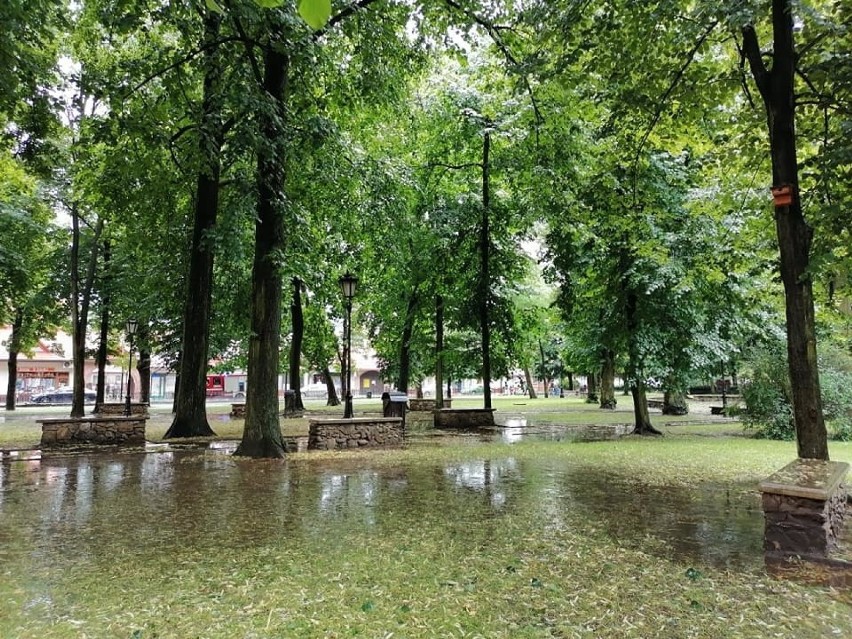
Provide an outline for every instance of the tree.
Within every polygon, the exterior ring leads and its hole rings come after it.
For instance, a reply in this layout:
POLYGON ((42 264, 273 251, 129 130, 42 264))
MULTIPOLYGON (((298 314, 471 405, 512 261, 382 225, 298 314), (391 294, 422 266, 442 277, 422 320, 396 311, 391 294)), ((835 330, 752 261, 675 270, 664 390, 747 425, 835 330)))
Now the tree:
POLYGON ((755 25, 747 24, 742 27, 743 51, 765 107, 769 135, 773 188, 788 190, 790 196, 783 200, 776 200, 775 217, 781 261, 781 275, 786 293, 787 345, 792 401, 799 457, 828 460, 827 433, 823 415, 817 361, 812 275, 809 270, 813 230, 804 218, 799 190, 798 164, 796 150, 794 81, 796 70, 796 54, 793 33, 793 8, 790 0, 772 0, 773 49, 771 66, 766 68, 755 25))

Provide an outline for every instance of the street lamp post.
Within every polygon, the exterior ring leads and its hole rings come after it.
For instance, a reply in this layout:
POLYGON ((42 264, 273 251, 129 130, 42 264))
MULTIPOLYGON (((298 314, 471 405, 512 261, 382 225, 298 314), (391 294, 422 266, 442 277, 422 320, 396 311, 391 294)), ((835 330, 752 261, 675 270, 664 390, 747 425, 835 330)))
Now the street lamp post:
POLYGON ((138 320, 131 318, 126 321, 125 331, 126 329, 126 335, 129 341, 129 356, 128 367, 127 390, 124 412, 125 416, 131 416, 131 378, 132 364, 133 342, 138 326, 138 320))
POLYGON ((339 280, 339 284, 346 303, 346 312, 344 336, 345 342, 344 351, 344 378, 343 383, 346 387, 341 389, 345 394, 345 401, 344 418, 352 418, 353 414, 351 384, 351 322, 352 300, 354 296, 358 282, 358 278, 347 271, 339 280))

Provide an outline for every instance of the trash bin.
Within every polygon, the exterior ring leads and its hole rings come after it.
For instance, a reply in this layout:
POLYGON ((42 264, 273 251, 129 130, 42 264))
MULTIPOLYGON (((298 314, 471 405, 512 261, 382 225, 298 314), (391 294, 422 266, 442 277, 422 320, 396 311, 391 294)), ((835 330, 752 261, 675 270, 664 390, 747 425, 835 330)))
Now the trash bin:
POLYGON ((398 392, 385 392, 382 394, 383 414, 384 417, 400 417, 403 421, 403 427, 405 424, 405 418, 408 407, 408 398, 406 393, 398 392))
POLYGON ((371 399, 372 397, 372 391, 366 391, 366 397, 367 399, 371 399))

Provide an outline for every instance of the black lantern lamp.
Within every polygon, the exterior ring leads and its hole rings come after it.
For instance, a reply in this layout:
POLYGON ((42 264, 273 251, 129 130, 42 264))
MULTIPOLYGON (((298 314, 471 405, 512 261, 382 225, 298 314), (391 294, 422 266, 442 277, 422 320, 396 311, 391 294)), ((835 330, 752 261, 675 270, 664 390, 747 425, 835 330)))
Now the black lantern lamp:
POLYGON ((339 280, 339 284, 346 304, 346 314, 344 335, 345 341, 344 366, 345 367, 343 383, 346 387, 341 389, 344 393, 345 401, 344 418, 349 418, 353 417, 352 397, 351 388, 351 322, 352 300, 355 294, 358 282, 358 278, 347 271, 339 280))

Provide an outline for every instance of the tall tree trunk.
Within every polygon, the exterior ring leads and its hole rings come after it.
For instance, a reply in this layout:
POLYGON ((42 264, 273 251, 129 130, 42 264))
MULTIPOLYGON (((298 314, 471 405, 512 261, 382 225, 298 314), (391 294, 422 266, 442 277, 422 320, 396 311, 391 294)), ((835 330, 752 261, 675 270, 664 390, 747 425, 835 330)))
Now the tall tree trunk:
POLYGON ((587 375, 587 394, 586 403, 598 403, 599 399, 598 390, 598 373, 593 371, 587 375))
POLYGON ((80 220, 78 204, 74 203, 71 208, 72 230, 71 262, 70 266, 71 274, 72 320, 73 396, 70 417, 84 417, 84 406, 86 343, 89 310, 98 256, 98 248, 104 222, 102 218, 98 219, 94 232, 85 277, 82 284, 80 278, 80 244, 81 240, 79 224, 80 220))
POLYGON ((304 333, 304 319, 301 298, 302 281, 294 277, 292 281, 292 298, 291 307, 292 337, 289 356, 289 373, 291 390, 295 392, 294 407, 298 410, 304 410, 301 391, 301 356, 304 333))
POLYGON ((104 286, 102 296, 98 351, 96 357, 97 376, 96 387, 96 398, 94 412, 98 413, 105 401, 106 369, 108 354, 108 339, 110 311, 111 290, 109 284, 110 258, 111 258, 109 241, 105 241, 103 247, 104 286))
POLYGON ((484 408, 488 409, 492 408, 491 393, 490 314, 491 301, 490 280, 490 148, 491 141, 490 132, 490 123, 486 123, 483 140, 482 173, 482 217, 479 242, 479 248, 481 256, 480 289, 480 318, 482 350, 482 372, 484 400, 484 408))
POLYGON ((5 405, 5 410, 12 411, 16 409, 17 371, 17 361, 20 350, 21 342, 21 333, 23 326, 23 312, 21 308, 16 309, 11 334, 7 345, 8 357, 8 378, 5 405))
MULTIPOLYGON (((644 372, 637 342, 639 326, 638 311, 638 301, 636 293, 631 290, 626 290, 625 316, 628 334, 628 352, 629 356, 628 367, 632 385, 631 391, 633 396, 635 425, 633 433, 643 435, 651 434, 658 435, 662 434, 651 425, 648 408, 644 372)), ((621 271, 626 274, 626 269, 621 271)))
POLYGON ((794 82, 796 55, 793 38, 792 3, 788 0, 772 0, 773 41, 771 70, 766 68, 755 30, 750 24, 743 28, 743 47, 754 79, 766 108, 772 166, 773 187, 789 187, 792 196, 789 204, 780 203, 775 206, 775 218, 780 254, 780 269, 785 291, 786 305, 788 366, 792 389, 792 402, 799 457, 829 460, 827 434, 822 408, 817 360, 812 278, 809 271, 812 230, 803 216, 799 194, 795 126, 795 105, 794 82))
POLYGON ((686 394, 679 383, 673 378, 669 377, 664 382, 664 394, 662 412, 665 415, 686 415, 689 411, 686 394))
POLYGON ((527 388, 528 395, 530 399, 537 399, 537 395, 534 387, 533 380, 529 367, 525 366, 523 370, 527 388))
POLYGON ((285 251, 283 196, 285 177, 282 124, 286 118, 285 108, 288 97, 289 58, 273 46, 265 50, 263 88, 267 104, 261 106, 259 117, 263 139, 258 155, 257 174, 258 197, 255 230, 255 252, 252 273, 251 332, 248 355, 248 387, 244 433, 235 454, 258 458, 283 458, 284 448, 279 419, 277 380, 279 363, 282 284, 281 261, 285 251))
POLYGON ((338 406, 341 402, 337 395, 336 388, 334 384, 330 369, 327 366, 322 369, 323 376, 326 382, 328 397, 327 406, 338 406))
POLYGON ((222 69, 224 65, 218 47, 212 45, 219 37, 221 15, 208 9, 204 16, 204 42, 207 47, 204 54, 204 75, 201 120, 199 131, 199 151, 203 162, 197 177, 192 241, 183 318, 183 329, 178 376, 181 383, 176 390, 175 413, 172 423, 163 438, 178 438, 216 435, 206 419, 206 380, 208 365, 210 320, 212 303, 214 248, 208 238, 208 233, 215 227, 218 213, 219 183, 221 168, 220 154, 223 141, 222 106, 222 69))
POLYGON ((444 300, 442 295, 437 295, 435 303, 435 329, 436 335, 435 358, 435 404, 436 408, 443 408, 443 366, 444 334, 444 300))
POLYGON ((547 375, 546 361, 545 357, 545 353, 542 340, 539 339, 538 342, 541 361, 542 376, 544 392, 544 398, 547 399, 549 395, 548 391, 549 389, 549 379, 547 375))
POLYGON ((688 414, 689 410, 685 392, 677 390, 666 389, 664 393, 662 413, 665 415, 684 415, 688 414))
POLYGON ((617 401, 615 395, 614 381, 615 375, 615 354, 611 349, 605 348, 601 352, 602 358, 601 383, 600 386, 600 408, 604 409, 613 410, 617 407, 617 401))
MULTIPOLYGON (((151 379, 151 353, 147 346, 139 349, 139 357, 137 363, 137 370, 140 380, 139 397, 139 401, 144 404, 150 403, 151 379)), ((142 339, 142 343, 147 345, 147 340, 142 339)))
POLYGON ((397 381, 397 390, 407 394, 410 381, 410 350, 416 309, 419 298, 418 286, 415 286, 409 299, 407 305, 400 345, 400 354, 399 375, 397 381))
POLYGON ((633 434, 646 435, 659 435, 663 434, 652 426, 648 409, 645 384, 640 379, 635 380, 631 390, 634 404, 634 416, 635 424, 633 434))

